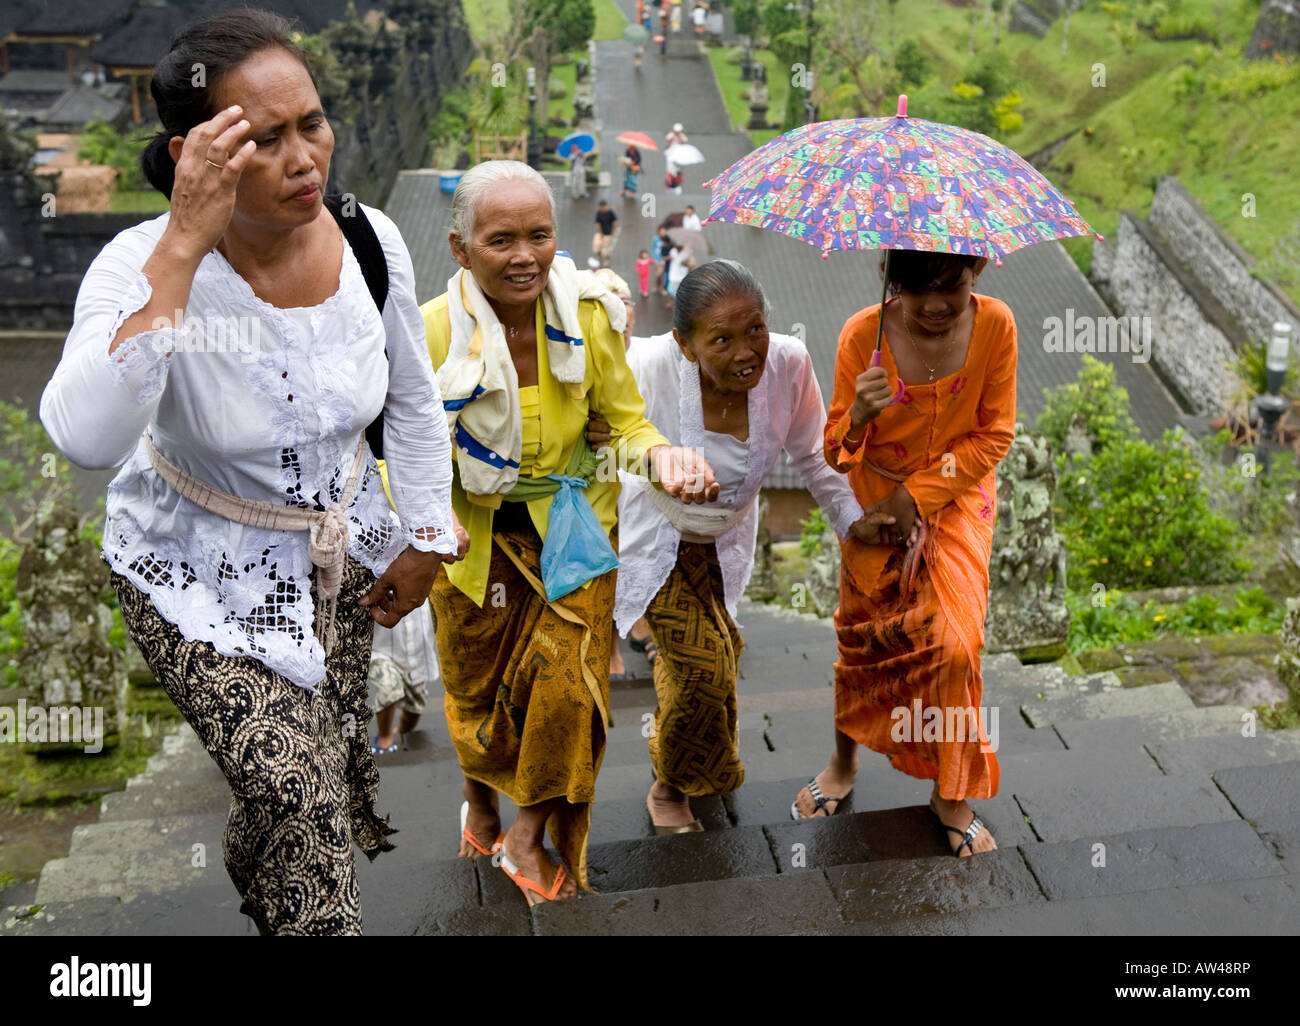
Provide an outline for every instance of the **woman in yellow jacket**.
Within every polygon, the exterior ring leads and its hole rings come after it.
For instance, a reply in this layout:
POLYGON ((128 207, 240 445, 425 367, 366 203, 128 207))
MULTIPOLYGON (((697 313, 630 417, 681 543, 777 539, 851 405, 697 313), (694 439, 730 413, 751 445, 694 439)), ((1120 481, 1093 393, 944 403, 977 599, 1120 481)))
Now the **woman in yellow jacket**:
POLYGON ((439 574, 431 594, 445 689, 448 726, 465 778, 461 855, 501 853, 501 865, 532 902, 575 896, 587 881, 586 846, 596 776, 604 749, 616 558, 593 564, 590 579, 563 593, 542 567, 545 540, 558 549, 561 534, 575 528, 575 515, 549 516, 560 487, 586 481, 565 499, 590 506, 585 518, 599 522, 600 545, 616 537, 618 486, 615 462, 648 466, 668 493, 688 501, 713 501, 719 489, 705 460, 689 450, 673 447, 644 417, 644 404, 624 357, 621 302, 565 257, 556 258, 553 198, 544 178, 520 162, 491 160, 468 170, 454 193, 450 247, 460 267, 444 294, 422 306, 429 349, 448 413, 456 462, 452 506, 472 539, 466 560, 439 574), (611 445, 599 470, 586 442, 589 412, 611 425, 611 445), (508 834, 502 833, 497 794, 506 794, 520 809, 508 834), (551 862, 542 844, 546 825, 569 872, 551 862))

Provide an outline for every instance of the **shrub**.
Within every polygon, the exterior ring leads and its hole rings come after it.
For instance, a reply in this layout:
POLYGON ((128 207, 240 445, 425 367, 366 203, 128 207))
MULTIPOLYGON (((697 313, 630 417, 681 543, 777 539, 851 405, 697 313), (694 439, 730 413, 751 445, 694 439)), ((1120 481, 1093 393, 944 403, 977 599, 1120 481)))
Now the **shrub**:
POLYGON ((1134 438, 1109 444, 1090 456, 1072 457, 1065 462, 1057 497, 1063 514, 1060 524, 1075 574, 1106 585, 1142 588, 1226 582, 1240 579, 1251 566, 1239 556, 1243 536, 1237 524, 1211 507, 1199 456, 1180 431, 1167 431, 1158 445, 1134 438))
POLYGON ((1092 437, 1094 454, 1111 445, 1137 437, 1138 431, 1129 413, 1129 399, 1126 389, 1116 385, 1114 367, 1084 353, 1082 367, 1075 382, 1045 391, 1046 405, 1036 422, 1036 430, 1048 436, 1058 454, 1058 462, 1063 459, 1064 443, 1069 424, 1076 413, 1082 413, 1087 420, 1089 433, 1092 437))
POLYGON ((799 522, 802 529, 800 536, 800 550, 802 555, 806 557, 812 557, 820 554, 823 547, 823 535, 831 527, 820 507, 813 508, 808 516, 799 522))

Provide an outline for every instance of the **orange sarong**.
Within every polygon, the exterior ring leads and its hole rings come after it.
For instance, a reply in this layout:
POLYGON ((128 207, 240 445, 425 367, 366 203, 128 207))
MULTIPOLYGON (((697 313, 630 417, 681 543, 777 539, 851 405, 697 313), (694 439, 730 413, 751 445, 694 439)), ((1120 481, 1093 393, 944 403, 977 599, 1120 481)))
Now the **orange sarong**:
MULTIPOLYGON (((836 728, 870 749, 890 755, 893 767, 916 778, 936 779, 943 799, 988 798, 998 793, 999 769, 984 727, 980 654, 983 646, 996 494, 995 467, 1006 454, 1014 437, 1017 350, 1014 318, 1005 303, 973 293, 976 309, 967 358, 963 368, 930 384, 906 384, 901 403, 888 408, 869 425, 862 443, 851 453, 842 443, 850 430, 856 378, 868 368, 875 343, 880 304, 861 311, 846 322, 838 342, 834 391, 824 438, 828 463, 845 473, 864 509, 882 500, 903 483, 927 529, 910 583, 904 575, 905 550, 897 546, 864 544, 853 537, 842 543, 841 584, 836 617, 839 658, 835 666, 836 728)), ((886 334, 882 362, 896 385, 898 378, 886 334)))

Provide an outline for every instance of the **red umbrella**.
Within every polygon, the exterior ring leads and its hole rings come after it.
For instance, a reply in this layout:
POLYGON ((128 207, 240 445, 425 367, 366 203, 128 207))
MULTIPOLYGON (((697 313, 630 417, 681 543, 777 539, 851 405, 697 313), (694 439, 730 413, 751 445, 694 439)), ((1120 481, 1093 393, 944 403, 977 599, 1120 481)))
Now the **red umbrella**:
POLYGON ((648 135, 641 132, 629 130, 616 137, 617 141, 643 148, 657 151, 658 147, 653 139, 648 135))

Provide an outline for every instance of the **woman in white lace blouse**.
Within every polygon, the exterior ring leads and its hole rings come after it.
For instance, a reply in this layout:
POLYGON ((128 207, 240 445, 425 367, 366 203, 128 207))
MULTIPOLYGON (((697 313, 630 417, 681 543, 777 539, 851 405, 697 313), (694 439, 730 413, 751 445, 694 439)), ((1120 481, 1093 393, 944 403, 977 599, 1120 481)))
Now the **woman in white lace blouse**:
POLYGON ((82 467, 123 466, 108 490, 104 548, 127 627, 161 683, 230 782, 234 799, 223 847, 228 871, 259 931, 280 934, 359 934, 362 922, 351 842, 375 858, 393 831, 375 812, 378 778, 367 737, 366 676, 374 621, 389 626, 423 603, 438 567, 461 549, 449 499, 451 461, 445 419, 415 300, 409 255, 394 225, 376 209, 341 209, 369 221, 387 266, 389 290, 381 314, 338 220, 322 204, 334 139, 310 73, 282 18, 243 8, 186 27, 155 70, 152 89, 163 129, 142 158, 151 183, 170 198, 170 213, 121 233, 98 255, 83 280, 63 357, 41 401, 41 419, 60 448, 82 467), (364 431, 381 412, 395 514, 385 496, 364 431))
POLYGON ((744 782, 737 727, 736 676, 743 643, 733 617, 752 570, 758 523, 757 497, 763 480, 785 451, 842 539, 852 531, 872 537, 883 516, 866 517, 843 477, 829 468, 821 452, 826 413, 807 350, 795 337, 768 334, 766 302, 758 281, 740 264, 718 259, 688 274, 678 289, 673 332, 634 343, 627 358, 646 403, 647 414, 672 443, 703 453, 722 488, 716 506, 688 507, 649 487, 643 479, 623 475, 619 514, 622 526, 615 608, 616 627, 624 636, 644 614, 658 648, 653 674, 658 704, 649 749, 656 778, 646 799, 657 834, 702 830, 690 811, 689 797, 726 794, 744 782))

